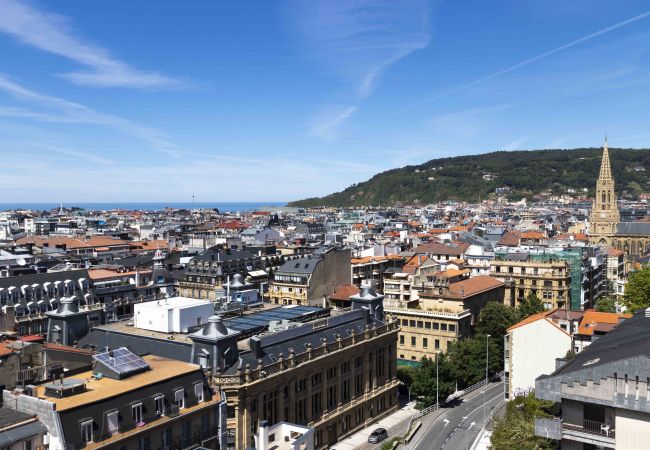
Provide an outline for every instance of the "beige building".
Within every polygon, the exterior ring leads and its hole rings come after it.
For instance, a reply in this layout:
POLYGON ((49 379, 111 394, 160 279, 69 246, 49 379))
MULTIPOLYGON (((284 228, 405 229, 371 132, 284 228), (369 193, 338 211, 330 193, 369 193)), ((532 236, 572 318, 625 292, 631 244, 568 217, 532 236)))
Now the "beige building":
POLYGON ((323 248, 311 255, 289 261, 280 266, 275 273, 267 294, 268 299, 272 304, 293 305, 313 305, 324 306, 326 300, 335 292, 338 287, 351 284, 351 254, 350 249, 323 248))
POLYGON ((397 409, 396 346, 398 323, 384 320, 382 303, 383 297, 366 287, 357 295, 351 297, 351 310, 340 314, 260 336, 254 336, 246 341, 238 341, 238 332, 225 327, 216 317, 202 330, 189 336, 193 341, 193 358, 212 371, 214 383, 224 394, 227 401, 227 433, 228 447, 242 450, 254 445, 253 438, 263 420, 270 426, 283 421, 314 428, 314 448, 322 449, 332 446, 341 439, 373 423, 397 409))
POLYGON ((420 299, 411 301, 385 300, 385 311, 397 319, 401 326, 397 344, 397 357, 404 362, 409 361, 420 361, 423 357, 434 358, 436 353, 446 351, 450 342, 470 336, 481 309, 490 301, 503 302, 503 282, 488 276, 480 276, 449 284, 447 278, 441 272, 430 285, 420 292, 420 299))
POLYGON ((562 308, 569 304, 571 279, 569 264, 564 261, 542 262, 527 260, 522 261, 512 260, 494 260, 491 265, 490 273, 492 277, 499 279, 505 283, 504 303, 513 307, 517 307, 521 301, 531 295, 536 295, 544 304, 547 309, 562 308))

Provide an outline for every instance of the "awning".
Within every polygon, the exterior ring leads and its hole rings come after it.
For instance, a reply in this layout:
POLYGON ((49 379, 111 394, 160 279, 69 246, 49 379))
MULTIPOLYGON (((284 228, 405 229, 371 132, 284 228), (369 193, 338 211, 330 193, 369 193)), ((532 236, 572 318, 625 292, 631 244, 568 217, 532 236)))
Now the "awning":
POLYGON ((265 277, 269 275, 264 271, 262 270, 256 270, 254 271, 249 271, 248 274, 252 277, 265 277))
POLYGON ((14 443, 22 441, 30 437, 47 432, 46 427, 39 421, 35 421, 30 423, 7 430, 0 433, 0 446, 2 447, 9 446, 14 443))

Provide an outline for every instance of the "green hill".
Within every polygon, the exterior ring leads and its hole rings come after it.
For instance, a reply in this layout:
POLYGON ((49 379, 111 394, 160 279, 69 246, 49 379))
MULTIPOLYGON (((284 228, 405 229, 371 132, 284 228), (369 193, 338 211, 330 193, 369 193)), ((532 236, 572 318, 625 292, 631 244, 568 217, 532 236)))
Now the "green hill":
MULTIPOLYGON (((302 207, 319 206, 422 205, 447 200, 454 200, 476 202, 496 195, 495 188, 510 187, 507 198, 515 200, 547 192, 562 194, 571 189, 575 190, 574 195, 593 195, 599 170, 602 148, 581 148, 568 150, 501 151, 477 155, 434 159, 419 165, 412 165, 379 173, 367 181, 353 185, 342 191, 322 197, 293 201, 288 205, 302 207)), ((610 149, 610 158, 618 196, 633 199, 643 192, 650 192, 650 151, 646 149, 610 149)))

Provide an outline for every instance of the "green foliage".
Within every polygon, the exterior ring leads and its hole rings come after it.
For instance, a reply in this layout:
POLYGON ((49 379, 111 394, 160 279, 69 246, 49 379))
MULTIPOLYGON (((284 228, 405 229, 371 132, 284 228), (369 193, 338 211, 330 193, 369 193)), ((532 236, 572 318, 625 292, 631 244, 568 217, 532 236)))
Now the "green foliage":
POLYGON ((502 354, 497 340, 480 335, 468 339, 464 339, 451 343, 448 348, 447 357, 450 363, 452 371, 453 378, 458 384, 459 390, 485 379, 486 356, 486 343, 489 350, 488 372, 491 374, 501 370, 503 361, 502 354))
POLYGON ((532 315, 536 314, 545 310, 544 306, 542 302, 536 295, 532 294, 520 302, 517 311, 520 321, 532 315))
MULTIPOLYGON (((411 394, 421 399, 421 402, 427 405, 436 403, 436 364, 435 359, 423 358, 420 367, 412 370, 412 375, 411 394)), ((439 355, 438 366, 439 396, 440 402, 444 402, 448 395, 454 391, 455 387, 455 383, 453 375, 453 370, 446 355, 441 353, 439 355)))
POLYGON ((638 270, 633 272, 629 275, 627 284, 625 288, 625 293, 621 303, 626 307, 628 313, 632 313, 637 310, 649 307, 650 305, 650 266, 646 266, 638 270))
POLYGON ((596 301, 595 308, 598 312, 603 312, 616 313, 616 307, 615 300, 609 297, 604 297, 596 301))
POLYGON ((551 417, 550 413, 553 406, 552 402, 537 399, 532 392, 527 396, 518 397, 507 403, 505 414, 496 420, 493 432, 491 438, 492 450, 522 450, 545 449, 552 449, 556 447, 554 441, 535 436, 534 431, 534 423, 535 417, 551 417))
POLYGON ((396 441, 401 441, 401 437, 397 436, 396 436, 384 442, 381 447, 381 450, 391 450, 393 447, 393 443, 396 441))
MULTIPOLYGON (((474 202, 493 197, 496 187, 510 186, 509 199, 516 200, 549 191, 553 194, 563 194, 568 188, 581 192, 585 187, 592 197, 599 171, 602 148, 583 148, 569 150, 500 151, 485 154, 435 159, 416 166, 408 166, 383 172, 362 183, 355 184, 340 192, 320 198, 313 198, 291 202, 289 206, 352 206, 375 205, 389 206, 403 204, 425 204, 448 200, 469 201, 474 202), (483 174, 493 174, 493 179, 484 181, 483 174)), ((647 191, 650 180, 650 171, 638 172, 630 169, 636 166, 650 166, 650 152, 643 150, 610 149, 611 164, 616 184, 616 191, 622 197, 635 198, 640 192, 647 191)))
POLYGON ((479 320, 475 328, 476 334, 491 335, 491 338, 498 342, 503 343, 503 338, 508 328, 518 322, 518 318, 517 311, 509 306, 499 302, 490 302, 480 311, 479 320))
POLYGON ((567 351, 564 358, 569 361, 573 360, 576 356, 576 354, 574 350, 571 349, 567 351))

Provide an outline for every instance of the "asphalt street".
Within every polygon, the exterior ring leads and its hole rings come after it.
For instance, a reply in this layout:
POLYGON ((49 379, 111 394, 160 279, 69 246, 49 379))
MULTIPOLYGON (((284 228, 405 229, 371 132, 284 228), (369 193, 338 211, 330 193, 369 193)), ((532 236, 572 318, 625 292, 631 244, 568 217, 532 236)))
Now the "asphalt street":
MULTIPOLYGON (((469 449, 477 435, 483 425, 483 411, 484 395, 480 389, 467 398, 463 402, 449 409, 426 428, 419 431, 417 435, 410 444, 409 448, 417 450, 443 449, 452 450, 469 449)), ((485 416, 489 417, 492 410, 500 401, 503 397, 503 383, 489 385, 485 391, 485 416)))

